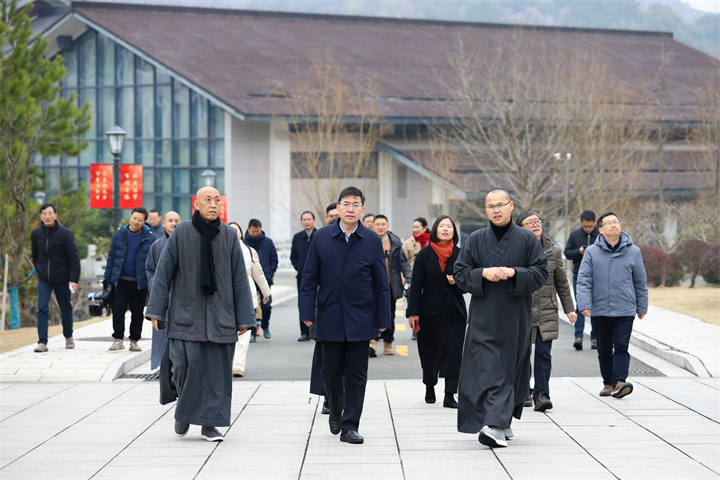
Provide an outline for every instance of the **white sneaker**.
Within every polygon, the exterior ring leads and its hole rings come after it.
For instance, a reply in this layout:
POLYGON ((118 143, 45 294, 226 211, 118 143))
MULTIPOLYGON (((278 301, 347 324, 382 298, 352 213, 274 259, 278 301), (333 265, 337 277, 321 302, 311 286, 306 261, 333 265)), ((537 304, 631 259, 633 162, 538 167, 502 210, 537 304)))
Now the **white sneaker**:
POLYGON ((487 446, 491 448, 503 447, 507 447, 507 443, 504 435, 502 429, 496 427, 484 426, 480 431, 478 439, 480 443, 487 446))
POLYGON ((140 347, 136 341, 130 340, 130 345, 129 350, 132 351, 142 351, 142 347, 140 347))
POLYGON ((122 340, 120 339, 114 339, 113 344, 109 347, 109 351, 116 351, 121 350, 125 348, 122 340))

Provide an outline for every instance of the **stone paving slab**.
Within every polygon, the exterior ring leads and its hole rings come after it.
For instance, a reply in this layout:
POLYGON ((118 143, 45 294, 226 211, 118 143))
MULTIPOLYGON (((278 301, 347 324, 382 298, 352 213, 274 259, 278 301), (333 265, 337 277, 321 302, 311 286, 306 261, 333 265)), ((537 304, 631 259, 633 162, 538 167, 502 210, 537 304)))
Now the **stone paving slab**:
POLYGON ((370 381, 360 431, 367 441, 362 445, 343 444, 328 431, 327 416, 319 414, 318 397, 308 394, 308 382, 234 382, 232 426, 220 429, 227 437, 219 445, 201 440, 198 426, 192 426, 186 438, 173 435, 174 405, 159 406, 157 381, 130 381, 106 383, 12 383, 0 385, 0 479, 50 478, 87 479, 314 479, 519 479, 607 479, 720 478, 720 424, 712 415, 720 399, 717 381, 649 377, 636 382, 636 390, 623 400, 597 397, 598 378, 553 378, 555 408, 542 414, 526 408, 522 419, 512 422, 516 438, 504 449, 492 450, 478 443, 476 436, 456 432, 456 411, 424 403, 424 386, 417 380, 370 381))

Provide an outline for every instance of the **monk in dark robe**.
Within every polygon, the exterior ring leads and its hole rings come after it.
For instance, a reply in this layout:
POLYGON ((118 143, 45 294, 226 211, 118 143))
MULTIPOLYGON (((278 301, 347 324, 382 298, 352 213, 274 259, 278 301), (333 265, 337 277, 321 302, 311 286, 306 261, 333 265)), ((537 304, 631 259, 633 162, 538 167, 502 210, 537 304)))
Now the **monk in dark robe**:
POLYGON ((238 335, 255 326, 255 318, 243 255, 235 229, 221 222, 219 218, 221 196, 213 187, 204 187, 197 192, 192 220, 178 224, 163 249, 155 274, 152 291, 145 314, 156 330, 167 325, 167 340, 160 366, 160 404, 166 404, 178 399, 175 411, 175 432, 179 437, 187 434, 190 424, 202 426, 201 437, 209 441, 222 441, 223 437, 216 427, 230 425, 230 413, 232 390, 232 360, 238 335))
POLYGON ((540 244, 533 233, 514 224, 511 217, 514 206, 507 191, 497 188, 488 193, 485 201, 486 209, 491 225, 472 233, 464 245, 455 263, 454 278, 459 287, 472 295, 458 388, 458 431, 466 433, 479 433, 479 442, 490 447, 507 447, 506 440, 512 438, 511 421, 513 416, 519 419, 529 390, 532 316, 531 294, 543 286, 548 276, 547 261, 540 244))

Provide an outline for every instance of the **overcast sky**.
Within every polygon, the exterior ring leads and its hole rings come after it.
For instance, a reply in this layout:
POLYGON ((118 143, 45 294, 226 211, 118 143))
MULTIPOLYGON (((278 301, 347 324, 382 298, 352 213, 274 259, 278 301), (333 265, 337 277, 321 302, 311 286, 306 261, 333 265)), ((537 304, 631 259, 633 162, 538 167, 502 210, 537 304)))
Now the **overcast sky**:
POLYGON ((720 13, 720 0, 683 0, 683 4, 684 3, 690 4, 693 8, 704 11, 714 13, 720 13))

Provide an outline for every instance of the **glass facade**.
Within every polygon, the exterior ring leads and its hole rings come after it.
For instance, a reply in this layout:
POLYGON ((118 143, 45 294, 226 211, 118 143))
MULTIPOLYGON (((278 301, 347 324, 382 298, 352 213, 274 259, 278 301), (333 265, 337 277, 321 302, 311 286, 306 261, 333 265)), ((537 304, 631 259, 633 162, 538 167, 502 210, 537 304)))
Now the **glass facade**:
MULTIPOLYGON (((77 94, 80 104, 90 101, 93 118, 91 129, 83 136, 90 146, 78 157, 35 157, 34 162, 48 175, 46 188, 51 194, 57 191, 61 177, 72 178, 78 186, 82 183, 89 185, 89 164, 94 163, 112 163, 113 158, 109 150, 105 133, 116 124, 127 132, 121 160, 122 164, 143 164, 143 203, 148 210, 156 208, 164 212, 175 209, 184 220, 190 218, 191 206, 190 197, 205 184, 200 174, 209 167, 216 172, 215 187, 224 194, 224 111, 204 97, 186 87, 155 67, 98 32, 90 30, 74 41, 71 51, 62 52, 68 72, 61 85, 65 99, 72 93, 77 94)), ((123 216, 127 217, 130 211, 123 211, 123 216)))

